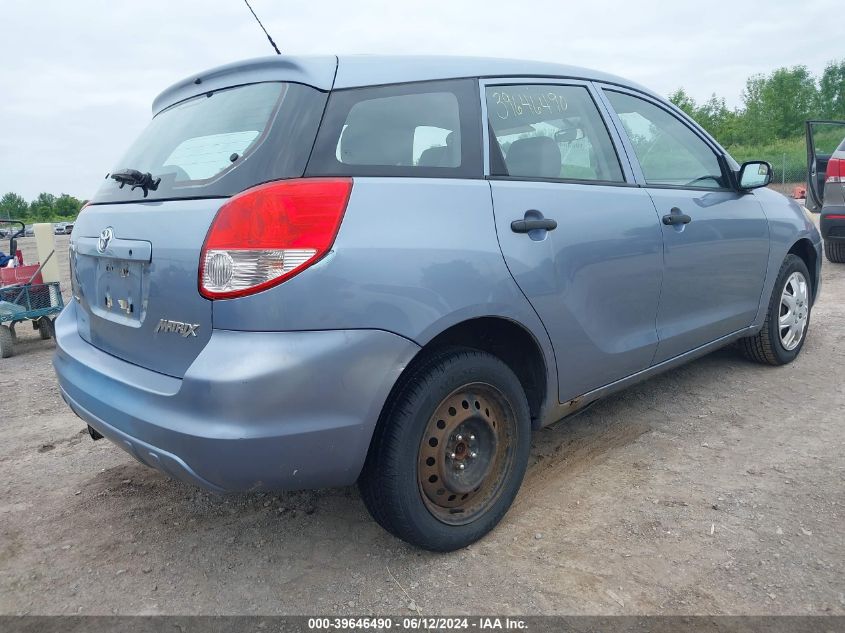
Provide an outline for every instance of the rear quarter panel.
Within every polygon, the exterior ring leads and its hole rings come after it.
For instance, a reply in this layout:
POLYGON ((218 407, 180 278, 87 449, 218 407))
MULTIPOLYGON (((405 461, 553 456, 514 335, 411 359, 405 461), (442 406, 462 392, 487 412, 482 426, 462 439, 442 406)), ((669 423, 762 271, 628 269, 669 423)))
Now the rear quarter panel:
POLYGON ((540 320, 508 272, 496 236, 489 183, 481 180, 386 178, 355 178, 350 200, 333 250, 320 262, 277 287, 249 297, 213 302, 214 328, 237 330, 270 331, 350 329, 381 329, 400 335, 423 345, 450 326, 469 319, 484 316, 499 316, 523 324, 539 343, 546 361, 550 395, 556 393, 557 372, 548 336, 540 320))

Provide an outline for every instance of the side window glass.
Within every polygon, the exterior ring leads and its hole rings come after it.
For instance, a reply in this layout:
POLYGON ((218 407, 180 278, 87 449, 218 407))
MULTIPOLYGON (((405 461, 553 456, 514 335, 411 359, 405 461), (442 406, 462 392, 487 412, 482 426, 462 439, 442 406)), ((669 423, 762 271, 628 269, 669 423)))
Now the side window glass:
POLYGON ((647 184, 685 187, 722 188, 729 186, 716 155, 706 143, 676 117, 665 110, 643 99, 628 94, 607 90, 606 94, 623 125, 639 162, 647 184))
POLYGON ((581 86, 541 85, 519 85, 487 86, 486 91, 487 110, 491 134, 491 155, 500 152, 502 161, 491 160, 492 175, 499 175, 530 178, 620 182, 624 180, 619 162, 607 129, 587 89, 581 86))
POLYGON ((431 126, 418 126, 414 129, 412 164, 416 166, 429 166, 456 167, 460 166, 460 134, 453 129, 431 126))
POLYGON ((478 118, 477 84, 471 80, 453 80, 339 90, 332 93, 308 169, 308 174, 337 175, 481 177, 481 145, 477 142, 478 118))
POLYGON ((460 123, 458 101, 454 93, 432 92, 365 99, 359 101, 352 106, 345 120, 342 133, 337 142, 336 154, 342 163, 349 165, 416 166, 422 161, 424 166, 460 167, 460 123), (452 142, 447 144, 447 138, 452 142))

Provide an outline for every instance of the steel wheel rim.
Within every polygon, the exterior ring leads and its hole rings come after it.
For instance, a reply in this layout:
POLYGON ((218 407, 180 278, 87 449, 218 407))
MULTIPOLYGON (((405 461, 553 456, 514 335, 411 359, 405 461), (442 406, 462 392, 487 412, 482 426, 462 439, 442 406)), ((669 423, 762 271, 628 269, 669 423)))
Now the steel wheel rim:
POLYGON ((801 272, 793 272, 788 278, 784 286, 781 297, 778 320, 778 332, 782 346, 787 351, 792 351, 800 344, 803 339, 809 315, 809 297, 807 280, 801 272))
POLYGON ((500 495, 513 463, 514 453, 513 447, 516 436, 516 419, 512 408, 503 393, 491 385, 484 383, 471 383, 458 388, 441 401, 428 421, 420 443, 417 476, 421 496, 429 512, 441 522, 452 525, 461 525, 471 522, 493 505, 500 495))

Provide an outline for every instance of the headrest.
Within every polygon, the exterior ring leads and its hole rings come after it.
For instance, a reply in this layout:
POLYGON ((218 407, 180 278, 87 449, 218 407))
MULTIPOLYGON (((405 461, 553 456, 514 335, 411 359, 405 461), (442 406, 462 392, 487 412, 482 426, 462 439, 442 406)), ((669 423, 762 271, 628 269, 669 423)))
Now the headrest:
POLYGON ((560 178, 562 157, 560 150, 556 142, 551 137, 543 136, 538 136, 515 140, 509 148, 505 161, 510 176, 551 178, 560 178))
POLYGON ((374 129, 368 125, 350 125, 343 132, 340 144, 340 159, 343 164, 364 165, 409 165, 411 158, 411 145, 404 130, 384 127, 374 129))

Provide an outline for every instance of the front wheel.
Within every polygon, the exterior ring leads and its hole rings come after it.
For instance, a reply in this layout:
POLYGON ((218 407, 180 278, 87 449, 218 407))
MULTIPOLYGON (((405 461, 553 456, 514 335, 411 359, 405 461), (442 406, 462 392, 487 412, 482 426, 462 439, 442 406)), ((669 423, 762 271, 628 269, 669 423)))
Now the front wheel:
POLYGON ((411 369, 398 385, 377 427, 359 484, 363 500, 375 520, 390 533, 416 546, 435 551, 453 551, 475 542, 496 526, 513 502, 525 474, 530 448, 530 416, 526 397, 518 378, 501 360, 487 353, 471 349, 451 348, 431 355, 411 369))
POLYGON ((809 272, 803 260, 795 255, 790 254, 785 259, 781 267, 772 293, 763 327, 755 336, 739 339, 740 348, 747 357, 757 362, 773 365, 783 365, 791 362, 796 358, 804 344, 809 324, 812 304, 812 291, 809 272))

